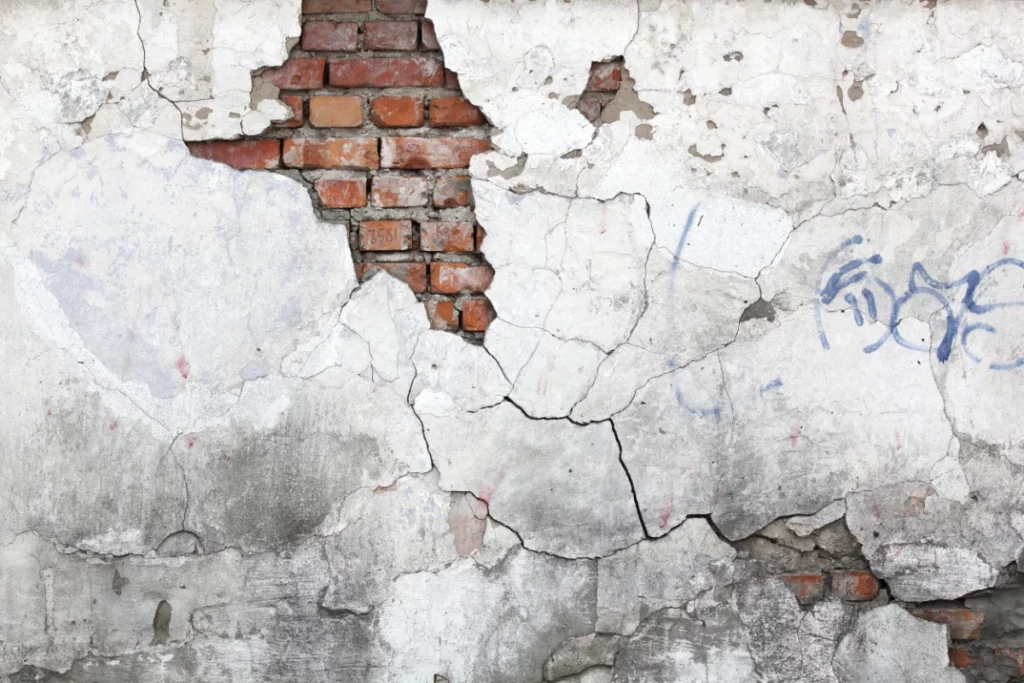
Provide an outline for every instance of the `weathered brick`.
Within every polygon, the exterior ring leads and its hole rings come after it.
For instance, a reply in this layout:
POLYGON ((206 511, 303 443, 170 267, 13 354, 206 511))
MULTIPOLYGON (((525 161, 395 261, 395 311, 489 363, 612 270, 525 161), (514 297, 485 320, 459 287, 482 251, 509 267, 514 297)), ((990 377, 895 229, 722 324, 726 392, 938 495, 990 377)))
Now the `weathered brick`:
POLYGON ((420 245, 422 250, 428 252, 459 252, 474 251, 474 223, 466 222, 434 221, 425 221, 420 223, 420 245))
POLYGON ((481 251, 484 240, 486 233, 482 226, 477 225, 476 230, 476 249, 481 251))
POLYGON ((194 156, 224 163, 236 169, 274 169, 280 167, 281 155, 280 141, 267 139, 260 140, 194 142, 188 143, 188 147, 194 156))
POLYGON ((486 265, 477 266, 460 263, 435 262, 430 264, 430 272, 431 290, 438 293, 453 294, 461 292, 481 293, 486 290, 493 278, 494 272, 490 266, 486 265))
POLYGON ((370 251, 399 251, 411 249, 413 241, 412 236, 413 232, 411 220, 376 220, 372 221, 361 221, 359 228, 359 242, 361 250, 370 251))
POLYGON ((490 322, 494 319, 495 315, 494 311, 489 301, 485 298, 473 298, 463 300, 461 304, 462 310, 462 326, 464 330, 474 332, 484 332, 488 327, 490 322))
POLYGON ((427 0, 376 0, 376 6, 377 10, 385 14, 424 14, 426 10, 427 0))
POLYGON ((601 114, 602 110, 602 103, 599 96, 593 95, 582 95, 576 106, 577 110, 586 118, 593 123, 601 114))
POLYGON ((284 140, 283 159, 285 165, 294 168, 337 168, 370 169, 379 167, 379 158, 376 139, 363 138, 344 138, 314 139, 299 138, 284 140))
POLYGON ((946 624, 951 640, 960 641, 974 640, 980 637, 982 625, 984 618, 984 613, 979 611, 960 607, 916 607, 909 610, 915 617, 937 623, 946 624))
POLYGON ((303 122, 303 101, 300 96, 292 95, 285 95, 278 98, 292 109, 293 116, 290 120, 273 123, 275 127, 288 128, 300 127, 303 122))
POLYGON ((324 84, 324 73, 326 60, 321 58, 291 58, 280 67, 263 71, 259 76, 265 81, 269 82, 283 90, 315 89, 322 88, 324 84))
POLYGON ((377 97, 371 103, 370 119, 376 126, 388 128, 393 127, 417 127, 423 125, 424 119, 424 105, 421 97, 377 97))
POLYGON ((329 77, 330 85, 338 87, 397 87, 414 86, 433 87, 440 86, 444 81, 444 72, 441 60, 431 57, 381 57, 379 58, 357 58, 335 61, 330 64, 329 77))
POLYGON ((413 50, 417 49, 418 29, 417 22, 406 21, 402 22, 394 21, 367 21, 364 25, 364 50, 413 50))
POLYGON ((345 209, 362 207, 366 205, 367 199, 365 178, 351 179, 330 179, 322 178, 315 181, 314 186, 324 206, 331 208, 340 208, 345 209))
POLYGON ((959 668, 966 668, 973 664, 982 661, 971 655, 965 647, 961 646, 949 646, 948 653, 950 663, 959 668))
POLYGON ((790 574, 782 575, 780 578, 793 593, 800 604, 808 604, 816 602, 822 598, 824 594, 824 575, 819 573, 806 573, 802 574, 790 574))
POLYGON ((425 303, 431 329, 451 331, 457 330, 459 326, 459 314, 456 309, 453 301, 445 299, 428 299, 425 303))
POLYGON ((468 167, 471 157, 476 154, 486 151, 491 147, 488 140, 469 138, 424 138, 407 137, 403 138, 383 138, 381 155, 383 166, 387 168, 418 169, 448 169, 468 167))
POLYGON ((470 205, 471 187, 469 176, 444 176, 437 179, 433 194, 433 205, 438 208, 452 208, 470 205))
POLYGON ((302 33, 302 49, 309 51, 326 50, 324 51, 355 51, 358 46, 358 24, 353 22, 343 22, 313 21, 304 23, 302 33))
POLYGON ((357 264, 356 269, 357 275, 361 281, 370 276, 375 268, 379 268, 389 273, 394 277, 407 283, 413 292, 421 293, 427 290, 426 264, 418 262, 370 262, 357 264))
POLYGON ((358 13, 370 11, 372 8, 372 0, 303 0, 302 7, 302 12, 306 14, 339 13, 358 13))
POLYGON ((461 87, 458 76, 455 72, 449 70, 445 70, 444 79, 444 87, 449 90, 461 91, 461 87))
POLYGON ((380 208, 393 208, 425 206, 427 204, 429 188, 429 179, 422 177, 378 176, 373 179, 371 198, 373 206, 380 208))
POLYGON ((485 124, 486 120, 481 111, 466 99, 459 97, 444 97, 431 99, 429 110, 429 117, 430 125, 436 127, 458 127, 477 126, 485 124))
POLYGON ((853 570, 849 571, 833 571, 831 577, 833 594, 842 600, 855 601, 869 601, 877 597, 880 587, 878 580, 871 572, 862 570, 853 570))
POLYGON ((421 25, 421 47, 425 50, 439 50, 440 46, 437 39, 435 30, 432 21, 424 20, 421 25))
POLYGON ((618 90, 621 80, 621 65, 615 61, 610 63, 596 63, 592 64, 591 70, 586 89, 591 91, 608 92, 613 92, 618 90))
POLYGON ((309 116, 310 124, 315 127, 357 127, 363 124, 363 111, 362 98, 355 96, 332 96, 310 96, 310 111, 309 116))

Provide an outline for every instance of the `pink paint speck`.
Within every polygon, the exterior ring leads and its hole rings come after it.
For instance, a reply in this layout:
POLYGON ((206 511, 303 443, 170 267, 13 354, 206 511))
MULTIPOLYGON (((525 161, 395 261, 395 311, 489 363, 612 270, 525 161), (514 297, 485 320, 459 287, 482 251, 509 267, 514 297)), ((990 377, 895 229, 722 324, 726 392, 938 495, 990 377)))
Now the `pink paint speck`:
POLYGON ((196 442, 196 437, 193 435, 191 435, 187 437, 186 442, 187 446, 189 449, 193 448, 196 442))
POLYGON ((801 435, 802 428, 797 428, 790 433, 789 438, 791 443, 791 447, 795 448, 801 435))
POLYGON ((1009 242, 1004 240, 1003 242, 1002 249, 1003 254, 1005 255, 1009 254, 1010 246, 1009 242))
POLYGON ((115 431, 118 426, 118 421, 114 421, 110 423, 109 428, 112 432, 114 429, 115 431))
POLYGON ((896 443, 896 451, 900 451, 902 449, 902 445, 900 437, 898 433, 899 432, 894 432, 894 435, 896 443))
POLYGON ((179 372, 184 379, 187 379, 191 370, 190 364, 183 355, 178 358, 176 362, 176 366, 179 372))

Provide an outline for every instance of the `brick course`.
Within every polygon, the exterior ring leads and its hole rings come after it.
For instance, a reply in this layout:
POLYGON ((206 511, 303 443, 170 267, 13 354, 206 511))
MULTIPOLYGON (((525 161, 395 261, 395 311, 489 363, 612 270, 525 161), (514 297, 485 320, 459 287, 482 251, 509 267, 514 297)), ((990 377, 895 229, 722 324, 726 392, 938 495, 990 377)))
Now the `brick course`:
MULTIPOLYGON (((488 151, 491 130, 482 112, 462 96, 457 75, 446 70, 432 23, 424 18, 426 0, 303 0, 303 33, 285 64, 257 75, 280 88, 280 97, 296 115, 252 139, 189 144, 195 155, 245 169, 270 169, 301 178, 310 185, 319 215, 347 230, 358 277, 363 280, 378 267, 407 282, 424 302, 432 328, 457 332, 478 342, 495 314, 484 293, 494 274, 480 251, 484 230, 474 219, 471 184, 466 170, 473 155, 488 151)), ((595 119, 614 94, 622 74, 619 62, 594 63, 588 91, 576 106, 595 119)))

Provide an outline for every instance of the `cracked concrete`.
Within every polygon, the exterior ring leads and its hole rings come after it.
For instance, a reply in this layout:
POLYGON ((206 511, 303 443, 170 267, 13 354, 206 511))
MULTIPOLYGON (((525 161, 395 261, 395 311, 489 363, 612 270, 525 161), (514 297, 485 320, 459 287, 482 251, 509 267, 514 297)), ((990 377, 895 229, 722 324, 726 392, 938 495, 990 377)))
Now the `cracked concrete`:
POLYGON ((1010 3, 800 3, 599 0, 593 3, 432 0, 427 8, 448 66, 499 131, 470 167, 497 315, 481 347, 433 330, 409 288, 383 273, 357 287, 346 235, 314 215, 305 186, 281 175, 237 171, 189 156, 183 141, 251 135, 292 114, 251 74, 282 62, 300 30, 298 1, 99 0, 7 3, 0 11, 0 410, 0 680, 97 681, 620 681, 962 681, 947 655, 947 628, 914 617, 901 603, 959 599, 998 586, 1024 550, 1024 443, 1016 413, 1024 353, 1020 114, 1024 84, 1023 8, 1010 3), (884 582, 879 598, 803 603, 774 573, 804 569, 868 568, 884 582), (591 63, 623 55, 630 85, 614 113, 595 125, 567 105, 584 90, 591 63))

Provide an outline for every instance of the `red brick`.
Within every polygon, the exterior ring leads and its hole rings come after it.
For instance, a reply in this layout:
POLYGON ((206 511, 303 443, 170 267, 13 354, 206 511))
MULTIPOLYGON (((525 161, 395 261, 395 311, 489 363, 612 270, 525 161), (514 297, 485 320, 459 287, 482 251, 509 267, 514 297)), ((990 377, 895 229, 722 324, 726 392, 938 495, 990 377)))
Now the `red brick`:
POLYGON ((484 332, 495 317, 495 314, 489 301, 485 298, 474 298, 462 300, 462 326, 464 330, 474 332, 484 332))
POLYGON ((430 299, 425 302, 431 329, 451 331, 457 330, 459 326, 459 314, 455 307, 454 302, 444 299, 430 299))
POLYGON ((470 205, 471 187, 469 176, 444 176, 437 179, 433 194, 433 205, 438 208, 452 208, 470 205))
POLYGON ((366 191, 366 178, 350 179, 327 179, 323 178, 315 181, 314 186, 324 206, 331 208, 356 208, 365 206, 367 198, 366 191))
POLYGON ((449 90, 461 91, 461 88, 457 73, 445 69, 444 82, 444 87, 449 90))
POLYGON ((431 290, 440 293, 452 294, 463 292, 483 293, 490 284, 494 274, 493 270, 489 265, 476 266, 459 263, 435 262, 430 267, 431 290))
POLYGON ((399 251, 411 249, 412 245, 412 220, 376 220, 374 221, 361 221, 359 229, 359 240, 360 248, 366 251, 399 251))
POLYGON ((302 33, 302 49, 309 51, 323 50, 330 51, 355 51, 358 46, 358 24, 353 22, 340 22, 316 21, 304 23, 302 33))
POLYGON ((372 4, 371 0, 303 0, 302 7, 302 12, 306 14, 335 13, 351 13, 366 12, 372 10, 372 4))
POLYGON ((429 185, 429 179, 422 177, 377 176, 373 179, 372 188, 372 205, 379 208, 396 208, 426 206, 428 197, 429 185))
POLYGON ((413 50, 417 49, 418 29, 418 22, 376 21, 367 21, 364 26, 364 50, 413 50))
POLYGON ((824 594, 824 575, 816 573, 810 573, 806 574, 793 574, 781 575, 781 579, 793 593, 800 604, 807 604, 815 602, 821 599, 824 594))
POLYGON ((477 225, 476 230, 476 249, 481 251, 484 240, 486 233, 482 226, 477 225))
POLYGON ((283 90, 314 89, 322 88, 324 84, 324 71, 327 60, 320 58, 294 58, 288 60, 279 68, 265 70, 260 76, 263 80, 271 83, 283 90))
POLYGON ((439 50, 440 46, 437 39, 435 30, 432 22, 428 20, 424 20, 421 25, 421 47, 425 50, 439 50))
POLYGON ((490 149, 490 144, 488 140, 469 138, 424 138, 407 137, 403 138, 383 138, 381 155, 383 166, 387 168, 418 169, 436 168, 441 169, 467 168, 472 156, 490 149))
POLYGON ((363 124, 363 113, 362 98, 357 96, 311 96, 310 101, 310 110, 309 119, 312 126, 317 127, 357 127, 363 124))
POLYGON ((424 14, 426 10, 427 0, 376 0, 376 6, 377 10, 385 14, 424 14))
POLYGON ((188 147, 194 156, 224 163, 236 169, 274 169, 279 167, 281 158, 280 141, 266 139, 260 140, 194 142, 188 143, 188 147))
POLYGON ((273 123, 275 127, 288 128, 300 127, 303 122, 303 101, 301 97, 294 95, 285 95, 278 98, 292 109, 293 117, 286 121, 273 123))
POLYGON ((579 100, 576 107, 585 118, 592 122, 596 120, 601 115, 602 109, 602 103, 598 96, 592 95, 583 95, 579 100))
POLYGON ((420 245, 422 250, 428 252, 459 252, 474 251, 474 224, 469 222, 430 221, 420 223, 420 245))
POLYGON ((966 668, 975 663, 982 661, 978 658, 971 656, 966 648, 962 646, 952 646, 948 648, 948 654, 950 663, 959 668, 966 668))
POLYGON ((869 601, 878 596, 880 585, 877 579, 871 572, 862 570, 852 570, 850 571, 834 571, 831 576, 833 594, 843 600, 852 601, 869 601))
POLYGON ((298 138, 284 140, 283 161, 286 166, 298 168, 341 168, 370 169, 379 167, 379 158, 376 140, 367 138, 343 138, 315 139, 298 138))
POLYGON ((335 61, 330 64, 329 79, 331 85, 339 87, 395 87, 414 86, 433 87, 440 86, 444 81, 444 72, 441 60, 431 57, 382 57, 378 58, 356 58, 339 61, 335 61))
POLYGON ((984 617, 984 612, 958 607, 916 607, 909 610, 914 616, 924 620, 947 625, 950 638, 955 641, 975 640, 981 636, 981 630, 984 617))
POLYGON ((591 72, 586 89, 592 91, 609 92, 613 92, 618 90, 621 80, 621 65, 618 63, 594 63, 591 68, 591 72))
POLYGON ((424 119, 424 105, 421 97, 379 97, 372 100, 370 117, 375 126, 387 128, 394 127, 417 127, 423 125, 424 119))
POLYGON ((436 127, 460 127, 484 125, 486 121, 481 111, 467 100, 460 97, 433 98, 430 103, 429 114, 430 125, 436 127))
POLYGON ((1020 673, 1024 675, 1024 648, 996 648, 994 651, 996 655, 1002 656, 1011 659, 1018 668, 1020 673))
POLYGON ((357 264, 356 269, 358 277, 361 281, 366 279, 376 267, 387 272, 396 278, 402 280, 408 284, 413 292, 420 293, 425 292, 427 288, 426 264, 417 262, 373 262, 357 264))

